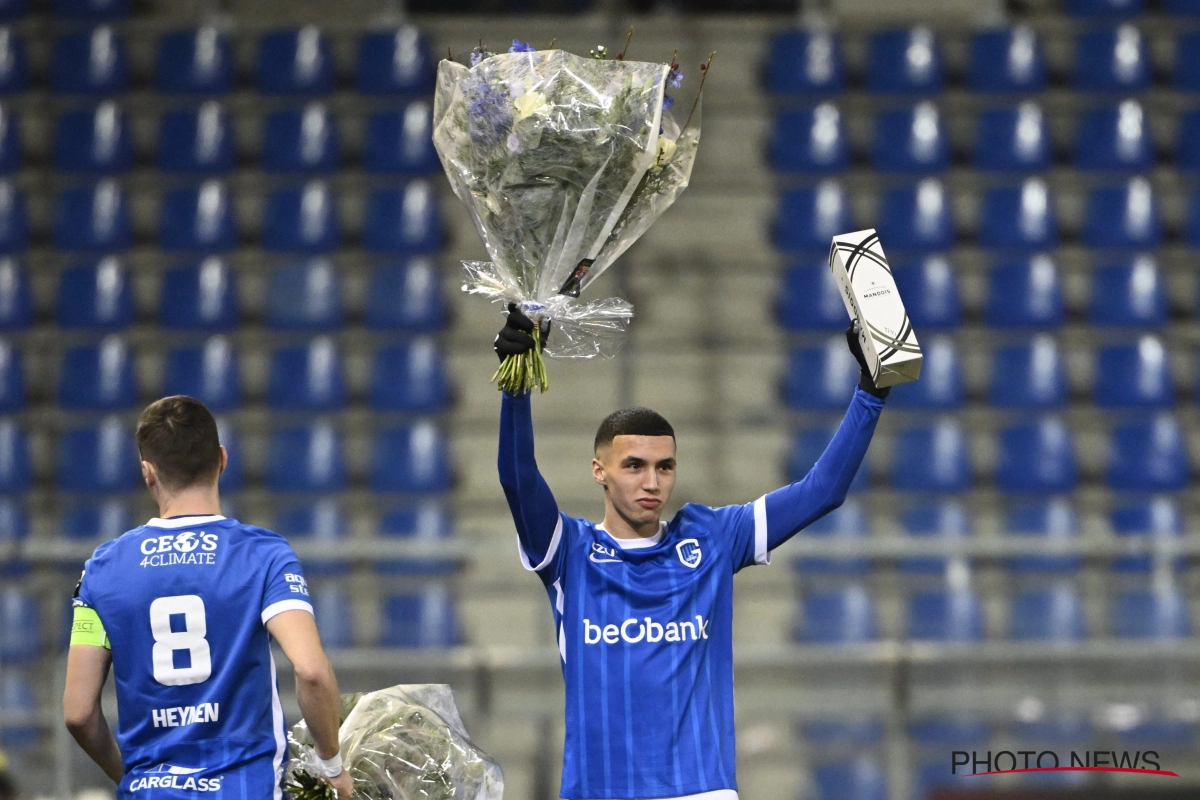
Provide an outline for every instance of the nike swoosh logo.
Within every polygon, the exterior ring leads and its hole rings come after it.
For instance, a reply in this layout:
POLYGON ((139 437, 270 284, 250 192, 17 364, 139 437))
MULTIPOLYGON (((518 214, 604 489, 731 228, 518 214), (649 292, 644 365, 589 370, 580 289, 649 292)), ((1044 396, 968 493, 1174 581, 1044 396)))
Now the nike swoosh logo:
POLYGON ((601 559, 597 558, 595 553, 593 552, 589 554, 589 559, 595 563, 620 563, 623 559, 611 558, 607 558, 601 559))

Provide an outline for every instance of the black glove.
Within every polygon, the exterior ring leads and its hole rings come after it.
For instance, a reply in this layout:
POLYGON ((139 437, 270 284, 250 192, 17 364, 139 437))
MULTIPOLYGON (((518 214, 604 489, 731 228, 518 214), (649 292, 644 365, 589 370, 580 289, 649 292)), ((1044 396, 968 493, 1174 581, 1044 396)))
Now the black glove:
MULTIPOLYGON (((535 341, 531 334, 534 328, 534 322, 526 316, 515 303, 509 303, 507 321, 494 340, 494 349, 501 362, 508 356, 526 353, 533 349, 535 341)), ((545 343, 550 331, 550 321, 546 320, 541 323, 539 350, 544 349, 545 343)))
POLYGON ((860 389, 881 399, 885 399, 890 392, 890 387, 878 388, 874 384, 868 364, 862 351, 858 336, 860 329, 856 321, 848 327, 845 333, 849 349, 859 364, 861 369, 859 385, 860 389))

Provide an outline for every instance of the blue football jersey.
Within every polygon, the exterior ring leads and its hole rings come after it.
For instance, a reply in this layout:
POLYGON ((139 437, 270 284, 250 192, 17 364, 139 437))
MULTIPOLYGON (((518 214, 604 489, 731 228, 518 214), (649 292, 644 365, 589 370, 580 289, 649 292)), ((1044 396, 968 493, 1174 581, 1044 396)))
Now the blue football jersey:
POLYGON ((285 722, 265 622, 287 609, 313 612, 301 566, 290 546, 279 534, 219 516, 192 516, 152 521, 98 547, 85 567, 75 602, 95 610, 110 640, 119 711, 117 738, 127 771, 118 788, 118 798, 157 800, 208 797, 223 800, 280 800, 280 781, 287 754, 285 722))
POLYGON ((561 515, 549 549, 540 563, 532 563, 522 548, 522 562, 543 579, 553 605, 566 690, 566 728, 562 796, 574 800, 675 797, 736 788, 732 640, 734 573, 748 565, 768 562, 764 501, 721 508, 686 504, 664 528, 661 541, 650 547, 623 550, 606 531, 589 521, 561 515))

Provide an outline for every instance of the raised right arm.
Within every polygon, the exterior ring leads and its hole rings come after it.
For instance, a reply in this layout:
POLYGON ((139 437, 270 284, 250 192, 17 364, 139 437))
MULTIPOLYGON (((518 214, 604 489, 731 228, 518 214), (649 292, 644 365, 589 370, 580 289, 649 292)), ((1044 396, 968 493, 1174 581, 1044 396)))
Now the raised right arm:
POLYGON ((500 480, 517 530, 523 561, 529 569, 539 570, 544 568, 554 555, 556 538, 561 535, 561 523, 557 504, 549 487, 538 470, 535 458, 530 393, 515 395, 503 392, 498 455, 498 468, 500 480))

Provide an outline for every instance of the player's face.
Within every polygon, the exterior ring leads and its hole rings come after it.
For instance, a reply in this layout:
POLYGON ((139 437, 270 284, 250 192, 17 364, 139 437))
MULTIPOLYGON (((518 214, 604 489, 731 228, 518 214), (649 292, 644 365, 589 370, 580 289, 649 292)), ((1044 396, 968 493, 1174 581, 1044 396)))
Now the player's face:
POLYGON ((614 438, 612 444, 600 450, 593 462, 593 476, 605 489, 607 495, 618 513, 633 525, 657 524, 673 489, 676 476, 676 440, 670 436, 644 436, 622 435, 614 438))

